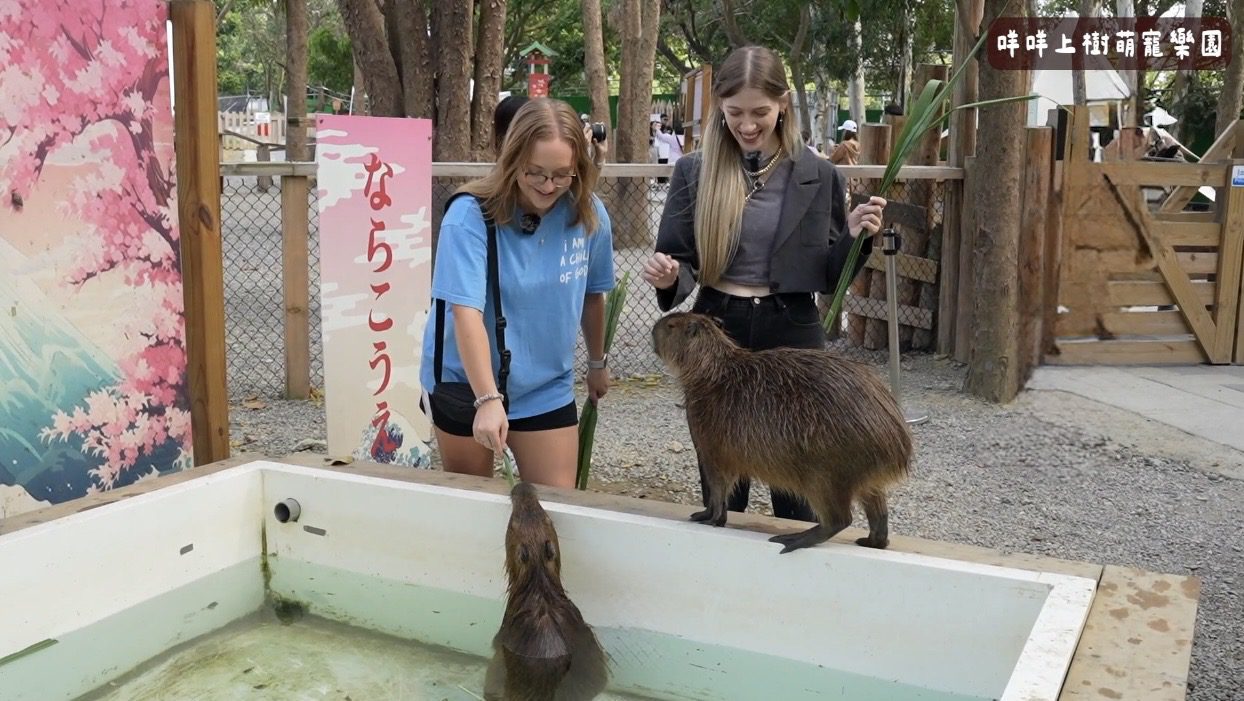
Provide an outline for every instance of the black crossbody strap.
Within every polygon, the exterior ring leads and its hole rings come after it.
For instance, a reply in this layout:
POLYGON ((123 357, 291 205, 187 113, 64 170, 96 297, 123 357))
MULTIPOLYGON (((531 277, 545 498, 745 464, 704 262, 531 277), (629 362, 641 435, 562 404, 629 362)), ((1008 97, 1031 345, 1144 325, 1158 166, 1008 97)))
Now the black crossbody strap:
POLYGON ((488 236, 488 274, 489 284, 493 292, 495 320, 495 331, 500 359, 497 378, 498 390, 502 397, 503 404, 508 412, 509 402, 507 387, 507 382, 510 370, 511 352, 506 348, 505 339, 505 331, 507 323, 502 311, 499 272, 499 258, 496 228, 492 219, 485 215, 485 220, 488 236))
MULTIPOLYGON (((499 257, 496 227, 492 219, 484 212, 484 219, 487 230, 487 287, 491 289, 494 303, 495 331, 500 359, 497 382, 499 391, 503 396, 503 404, 508 409, 509 403, 507 387, 511 355, 505 344, 504 332, 506 325, 506 320, 502 312, 499 273, 499 257)), ((434 343, 434 377, 437 384, 441 382, 443 365, 445 303, 444 299, 436 299, 436 335, 434 343)), ((453 199, 446 203, 446 212, 453 199)))

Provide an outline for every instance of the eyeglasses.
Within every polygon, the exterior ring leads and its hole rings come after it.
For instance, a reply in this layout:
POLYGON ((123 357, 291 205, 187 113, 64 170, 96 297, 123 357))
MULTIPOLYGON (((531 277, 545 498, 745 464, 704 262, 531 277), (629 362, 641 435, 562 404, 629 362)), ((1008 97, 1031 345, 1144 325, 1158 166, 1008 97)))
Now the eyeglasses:
POLYGON ((550 176, 540 172, 525 171, 524 176, 527 183, 533 187, 542 187, 546 182, 551 181, 557 187, 564 187, 570 185, 573 180, 576 176, 575 174, 557 174, 550 176))

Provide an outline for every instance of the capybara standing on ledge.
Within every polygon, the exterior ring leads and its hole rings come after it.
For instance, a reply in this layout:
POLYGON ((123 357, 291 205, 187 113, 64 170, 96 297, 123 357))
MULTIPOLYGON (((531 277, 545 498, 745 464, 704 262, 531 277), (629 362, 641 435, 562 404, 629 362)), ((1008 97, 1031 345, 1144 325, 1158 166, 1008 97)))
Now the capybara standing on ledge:
POLYGON ((519 482, 511 491, 512 510, 505 539, 508 598, 501 625, 493 641, 495 653, 486 673, 485 697, 490 701, 586 701, 596 697, 606 687, 608 675, 604 652, 578 609, 565 593, 560 580, 560 550, 558 538, 550 518, 540 504, 535 487, 531 483, 519 482))
POLYGON ((912 449, 911 436, 904 417, 890 389, 870 367, 841 358, 827 350, 783 348, 755 351, 740 348, 711 317, 690 313, 672 313, 658 320, 652 329, 655 352, 681 382, 692 441, 705 466, 708 508, 690 516, 695 521, 721 526, 727 518, 727 499, 739 478, 752 477, 805 498, 817 516, 820 524, 800 533, 776 536, 769 540, 784 544, 782 553, 822 543, 851 524, 853 501, 861 501, 869 522, 869 536, 856 540, 859 545, 884 549, 888 543, 887 487, 907 477, 912 449))

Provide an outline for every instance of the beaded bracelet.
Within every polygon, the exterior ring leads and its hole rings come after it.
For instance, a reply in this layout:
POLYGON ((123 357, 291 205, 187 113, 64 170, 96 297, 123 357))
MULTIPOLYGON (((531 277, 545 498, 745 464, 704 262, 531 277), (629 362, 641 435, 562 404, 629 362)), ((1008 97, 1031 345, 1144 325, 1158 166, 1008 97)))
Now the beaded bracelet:
POLYGON ((474 408, 477 409, 487 401, 503 399, 503 395, 499 393, 489 393, 476 398, 473 404, 474 408))

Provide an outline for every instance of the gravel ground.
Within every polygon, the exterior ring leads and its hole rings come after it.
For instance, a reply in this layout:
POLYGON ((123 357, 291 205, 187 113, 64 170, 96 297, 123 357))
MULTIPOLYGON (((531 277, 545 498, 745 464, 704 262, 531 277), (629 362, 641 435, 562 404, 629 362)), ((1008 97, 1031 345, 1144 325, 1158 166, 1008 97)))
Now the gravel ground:
MULTIPOLYGON (((890 499, 892 533, 1200 577, 1202 584, 1190 677, 1190 700, 1238 700, 1244 684, 1244 650, 1239 641, 1244 625, 1244 529, 1239 514, 1244 495, 1244 454, 1079 397, 1053 392, 1029 392, 1003 408, 977 401, 960 393, 964 370, 945 360, 918 355, 904 360, 904 388, 908 406, 927 410, 932 421, 914 428, 917 456, 911 480, 895 490, 890 499)), ((617 382, 603 406, 596 438, 594 488, 614 493, 687 504, 699 503, 699 491, 694 458, 675 386, 665 378, 631 377, 617 382)), ((270 401, 261 410, 235 406, 232 414, 235 449, 282 455, 305 441, 324 440, 323 407, 315 403, 270 401)), ((753 510, 768 513, 764 490, 753 489, 753 510)))

